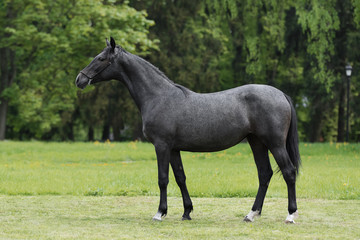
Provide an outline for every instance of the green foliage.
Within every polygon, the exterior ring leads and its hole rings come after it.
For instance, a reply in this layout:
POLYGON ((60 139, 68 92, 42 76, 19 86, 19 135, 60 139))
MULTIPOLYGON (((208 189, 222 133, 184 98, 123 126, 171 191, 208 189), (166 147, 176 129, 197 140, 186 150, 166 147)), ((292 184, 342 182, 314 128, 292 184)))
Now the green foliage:
POLYGON ((6 17, 6 12, 11 12, 11 18, 5 20, 4 30, 0 32, 2 36, 0 43, 0 48, 5 47, 12 49, 16 52, 18 74, 17 83, 12 86, 10 105, 16 113, 9 117, 10 126, 16 132, 24 131, 35 137, 40 138, 54 128, 60 127, 72 119, 64 119, 64 113, 75 111, 77 91, 73 84, 78 71, 88 63, 92 56, 98 53, 105 44, 105 37, 113 36, 127 49, 133 52, 145 55, 152 49, 156 49, 156 41, 152 41, 147 38, 148 28, 155 23, 150 20, 146 20, 146 11, 138 11, 128 6, 127 2, 121 3, 114 1, 49 1, 5 1, 2 5, 2 12, 1 16, 6 17))
POLYGON ((140 116, 127 91, 120 83, 104 83, 80 93, 72 84, 77 74, 104 45, 104 38, 111 35, 128 51, 142 56, 161 69, 169 78, 198 92, 209 92, 227 89, 249 83, 269 84, 279 88, 292 97, 298 113, 301 139, 312 141, 343 141, 345 112, 344 67, 348 61, 354 66, 354 73, 352 78, 350 110, 351 114, 350 133, 351 141, 359 141, 359 80, 356 69, 360 68, 358 61, 360 54, 358 50, 360 18, 360 5, 358 0, 313 0, 285 1, 237 0, 169 1, 114 1, 86 0, 75 1, 67 0, 55 1, 43 0, 29 1, 5 0, 0 3, 0 64, 4 70, 0 70, 0 101, 9 103, 7 122, 7 138, 27 139, 66 140, 107 139, 110 131, 116 140, 142 138, 140 116))
POLYGON ((296 9, 299 21, 303 31, 307 33, 308 44, 307 49, 308 53, 315 58, 311 63, 314 67, 313 69, 314 80, 318 81, 323 84, 327 92, 330 92, 336 77, 333 72, 328 66, 331 58, 334 54, 334 39, 336 30, 339 30, 340 21, 336 9, 336 0, 329 1, 325 0, 308 1, 304 0, 302 1, 296 1, 296 9))
POLYGON ((356 22, 358 29, 360 26, 360 1, 358 0, 351 0, 351 2, 354 8, 354 21, 356 22))

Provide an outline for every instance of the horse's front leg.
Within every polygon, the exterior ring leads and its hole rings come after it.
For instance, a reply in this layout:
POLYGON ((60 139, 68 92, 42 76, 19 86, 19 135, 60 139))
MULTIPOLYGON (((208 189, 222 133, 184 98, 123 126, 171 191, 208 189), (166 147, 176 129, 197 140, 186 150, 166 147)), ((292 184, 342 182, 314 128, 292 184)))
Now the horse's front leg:
POLYGON ((190 214, 193 209, 192 201, 191 200, 187 189, 186 182, 186 178, 182 163, 181 156, 179 151, 172 151, 171 153, 171 157, 170 161, 174 174, 177 183, 181 191, 182 197, 183 199, 184 213, 182 217, 182 220, 191 220, 190 214))
POLYGON ((160 191, 160 202, 159 206, 158 211, 153 218, 153 220, 156 220, 161 221, 162 217, 166 216, 167 212, 167 187, 169 180, 168 176, 169 172, 169 166, 171 151, 169 147, 165 144, 156 144, 155 147, 157 157, 158 169, 158 183, 160 191))

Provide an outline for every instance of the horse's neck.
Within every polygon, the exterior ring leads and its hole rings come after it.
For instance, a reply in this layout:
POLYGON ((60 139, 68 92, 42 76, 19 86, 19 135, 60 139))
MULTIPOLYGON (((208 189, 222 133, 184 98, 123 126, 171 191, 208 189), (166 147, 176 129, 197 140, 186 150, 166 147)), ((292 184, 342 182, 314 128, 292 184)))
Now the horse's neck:
POLYGON ((129 68, 127 72, 128 79, 126 84, 136 104, 141 111, 148 103, 157 98, 162 97, 175 89, 176 89, 175 85, 166 78, 166 76, 149 63, 142 59, 136 56, 132 58, 131 61, 134 61, 133 64, 129 64, 129 68))

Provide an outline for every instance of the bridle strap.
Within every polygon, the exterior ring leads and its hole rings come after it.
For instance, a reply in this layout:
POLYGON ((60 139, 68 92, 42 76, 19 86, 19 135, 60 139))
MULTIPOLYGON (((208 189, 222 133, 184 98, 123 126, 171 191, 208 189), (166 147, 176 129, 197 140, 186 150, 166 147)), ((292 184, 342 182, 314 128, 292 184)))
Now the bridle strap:
POLYGON ((83 70, 79 72, 88 78, 88 79, 92 80, 103 71, 112 64, 110 63, 112 62, 108 62, 106 66, 103 67, 105 68, 103 68, 98 72, 93 75, 94 76, 90 76, 86 73, 86 69, 85 71, 83 70))
POLYGON ((87 74, 82 71, 79 72, 88 78, 89 79, 93 79, 91 78, 87 75, 87 74))

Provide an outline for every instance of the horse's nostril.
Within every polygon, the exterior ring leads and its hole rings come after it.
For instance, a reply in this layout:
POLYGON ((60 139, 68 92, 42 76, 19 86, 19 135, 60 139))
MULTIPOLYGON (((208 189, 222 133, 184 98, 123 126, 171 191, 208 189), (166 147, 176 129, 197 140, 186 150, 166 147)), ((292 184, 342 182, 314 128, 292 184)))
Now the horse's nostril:
POLYGON ((76 78, 75 83, 77 86, 79 82, 79 74, 76 78))

